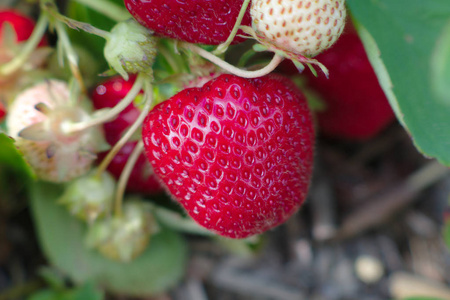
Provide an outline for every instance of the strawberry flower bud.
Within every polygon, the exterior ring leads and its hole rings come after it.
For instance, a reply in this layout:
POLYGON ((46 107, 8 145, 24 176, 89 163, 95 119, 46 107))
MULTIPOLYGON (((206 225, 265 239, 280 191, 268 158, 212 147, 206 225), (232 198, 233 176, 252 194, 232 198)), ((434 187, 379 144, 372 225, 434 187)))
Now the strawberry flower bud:
POLYGON ((71 214, 90 223, 108 214, 112 208, 115 188, 115 181, 111 175, 103 171, 99 177, 95 172, 77 179, 70 183, 63 195, 59 200, 59 202, 67 207, 71 214))
POLYGON ((141 254, 146 248, 149 242, 151 234, 157 231, 157 226, 151 213, 148 205, 136 200, 130 200, 124 203, 122 216, 114 216, 108 219, 99 220, 90 227, 87 233, 86 240, 87 247, 97 249, 102 255, 115 261, 124 262, 129 262, 141 254))
POLYGON ((156 54, 156 39, 153 35, 153 32, 140 25, 134 19, 129 19, 129 20, 121 22, 113 27, 107 40, 104 50, 104 54, 106 59, 112 68, 120 74, 125 80, 129 79, 128 73, 137 73, 142 72, 151 76, 152 74, 152 66, 154 62, 156 54))

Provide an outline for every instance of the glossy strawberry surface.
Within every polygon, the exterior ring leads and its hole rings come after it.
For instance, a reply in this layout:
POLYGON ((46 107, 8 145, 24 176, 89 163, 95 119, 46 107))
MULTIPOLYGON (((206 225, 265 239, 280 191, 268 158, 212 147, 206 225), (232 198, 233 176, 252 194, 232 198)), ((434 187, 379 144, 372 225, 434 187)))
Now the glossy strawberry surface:
POLYGON ((142 134, 147 156, 155 171, 175 200, 179 202, 196 222, 208 229, 231 238, 242 238, 261 233, 282 223, 298 210, 306 197, 312 169, 314 134, 310 112, 303 95, 288 79, 275 75, 254 79, 246 79, 231 75, 222 75, 206 83, 203 87, 185 89, 168 100, 156 106, 149 114, 144 122, 142 134))
MULTIPOLYGON (((131 79, 127 81, 120 77, 114 77, 96 86, 91 95, 91 98, 95 109, 111 108, 118 104, 127 94, 131 89, 135 81, 135 77, 129 78, 131 79)), ((109 144, 114 145, 121 137, 128 127, 132 125, 140 113, 133 103, 129 105, 113 120, 104 124, 105 134, 105 138, 109 144)))
POLYGON ((380 132, 396 118, 394 114, 365 52, 363 45, 355 31, 348 27, 346 31, 332 48, 315 57, 329 69, 329 80, 321 73, 317 78, 309 72, 305 72, 309 79, 309 85, 317 91, 323 99, 326 105, 326 109, 318 114, 319 127, 322 133, 329 136, 354 140, 364 140, 374 136, 380 132))
MULTIPOLYGON (((216 45, 226 41, 235 23, 243 2, 243 0, 139 0, 124 0, 125 5, 129 11, 138 22, 144 26, 154 31, 156 34, 193 43, 216 45)), ((248 26, 252 23, 248 9, 243 19, 241 24, 248 26)), ((240 42, 245 39, 236 36, 233 42, 240 42)))
MULTIPOLYGON (((135 78, 126 81, 120 77, 115 77, 98 85, 94 90, 91 96, 95 108, 98 109, 113 107, 123 99, 133 86, 135 78)), ((141 154, 138 159, 130 175, 127 185, 127 191, 144 194, 150 194, 161 193, 163 190, 150 165, 144 154, 141 154)), ((117 143, 128 127, 134 123, 140 112, 132 103, 126 109, 119 114, 115 120, 104 124, 105 137, 108 143, 112 146, 117 143)), ((118 180, 130 156, 136 145, 137 141, 130 141, 124 145, 111 162, 108 167, 108 171, 118 180)), ((99 155, 100 162, 107 154, 106 152, 99 155)))
MULTIPOLYGON (((28 39, 32 33, 35 26, 34 21, 30 18, 14 10, 9 9, 5 10, 0 10, 0 47, 1 45, 3 28, 5 23, 9 23, 13 28, 16 34, 17 40, 19 42, 23 41, 28 39)), ((45 38, 41 40, 39 46, 41 46, 48 44, 45 38)))

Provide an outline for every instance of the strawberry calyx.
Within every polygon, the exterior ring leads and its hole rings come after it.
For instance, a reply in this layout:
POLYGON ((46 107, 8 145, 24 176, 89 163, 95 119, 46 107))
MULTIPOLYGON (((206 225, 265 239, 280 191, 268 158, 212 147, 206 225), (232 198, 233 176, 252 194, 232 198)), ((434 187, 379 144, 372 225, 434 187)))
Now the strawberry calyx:
POLYGON ((267 65, 262 68, 258 70, 247 70, 236 67, 222 59, 210 52, 204 49, 193 44, 187 43, 180 43, 181 46, 196 53, 206 59, 213 63, 225 71, 234 75, 244 78, 255 78, 264 76, 270 73, 283 61, 284 57, 281 56, 275 53, 272 59, 267 65))
POLYGON ((292 61, 296 67, 299 73, 303 72, 306 64, 313 74, 317 75, 317 73, 313 67, 314 64, 319 67, 327 78, 329 73, 327 68, 321 63, 317 60, 285 49, 277 46, 271 40, 264 36, 257 33, 252 27, 246 26, 241 26, 241 30, 257 41, 259 42, 253 46, 253 50, 257 52, 261 52, 268 51, 273 52, 278 55, 284 58, 288 59, 292 61))
POLYGON ((89 114, 81 107, 79 107, 61 103, 53 107, 49 107, 46 103, 41 102, 35 105, 34 109, 38 111, 45 116, 41 122, 38 122, 24 128, 18 132, 18 136, 24 139, 41 142, 50 142, 51 147, 58 147, 73 144, 77 144, 81 142, 80 147, 77 151, 82 155, 86 155, 86 153, 95 153, 105 149, 105 143, 102 138, 100 143, 93 143, 93 146, 89 150, 82 147, 87 141, 90 145, 92 132, 91 130, 87 130, 72 132, 66 130, 69 124, 89 120, 89 114))

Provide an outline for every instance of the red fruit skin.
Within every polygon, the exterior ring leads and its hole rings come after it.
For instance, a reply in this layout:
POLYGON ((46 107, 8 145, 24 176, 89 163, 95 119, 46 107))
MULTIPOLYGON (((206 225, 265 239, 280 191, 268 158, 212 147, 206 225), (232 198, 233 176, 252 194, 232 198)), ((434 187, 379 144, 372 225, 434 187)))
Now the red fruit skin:
MULTIPOLYGON (((94 107, 98 109, 113 107, 123 99, 133 86, 136 77, 131 78, 127 82, 121 77, 114 77, 97 86, 92 93, 91 97, 94 107)), ((164 192, 145 155, 141 153, 130 175, 127 185, 127 191, 142 194, 155 194, 164 192)), ((131 103, 127 108, 120 113, 115 120, 108 122, 104 124, 105 137, 108 143, 112 146, 117 143, 128 127, 132 125, 141 112, 131 103)), ((118 180, 131 154, 137 143, 132 141, 125 144, 110 163, 107 170, 118 180)), ((100 161, 106 156, 107 152, 99 154, 100 161)))
POLYGON ((355 31, 348 27, 346 32, 342 35, 333 47, 315 57, 329 69, 329 80, 321 72, 317 78, 309 72, 305 72, 309 80, 309 85, 319 93, 327 106, 325 111, 318 112, 318 121, 321 132, 327 136, 353 140, 364 140, 372 138, 388 126, 396 117, 379 83, 375 73, 366 55, 363 45, 355 31))
MULTIPOLYGON (((159 35, 192 43, 197 43, 213 45, 217 45, 226 41, 235 23, 244 0, 150 0, 124 0, 125 5, 134 18, 142 25, 152 30, 159 35)), ((250 4, 242 21, 241 25, 251 26, 251 19, 249 11, 250 4)), ((236 36, 233 43, 245 41, 244 39, 236 36)), ((237 34, 243 34, 240 30, 237 34)))
MULTIPOLYGON (((131 89, 136 78, 134 75, 127 82, 121 77, 114 77, 96 86, 91 95, 91 99, 95 109, 111 108, 118 104, 127 94, 131 89)), ((105 136, 107 141, 110 145, 115 145, 122 136, 128 127, 131 126, 140 114, 139 110, 131 103, 112 121, 104 123, 105 136)))
POLYGON ((3 103, 0 100, 0 123, 3 122, 6 115, 6 109, 3 103))
POLYGON ((232 238, 242 238, 261 233, 284 222, 297 211, 306 198, 312 170, 314 133, 310 112, 303 95, 289 80, 278 75, 270 75, 255 79, 246 79, 231 75, 222 75, 201 87, 185 89, 168 100, 156 106, 149 114, 144 122, 142 135, 147 156, 155 171, 174 199, 181 204, 192 218, 202 226, 221 235, 232 238))
MULTIPOLYGON (((0 47, 2 43, 2 37, 3 25, 7 22, 12 25, 16 33, 17 37, 17 42, 26 41, 31 35, 35 26, 34 21, 28 17, 23 15, 15 10, 8 9, 0 10, 0 47)), ((43 46, 47 45, 47 41, 45 37, 44 37, 39 44, 39 46, 43 46)))

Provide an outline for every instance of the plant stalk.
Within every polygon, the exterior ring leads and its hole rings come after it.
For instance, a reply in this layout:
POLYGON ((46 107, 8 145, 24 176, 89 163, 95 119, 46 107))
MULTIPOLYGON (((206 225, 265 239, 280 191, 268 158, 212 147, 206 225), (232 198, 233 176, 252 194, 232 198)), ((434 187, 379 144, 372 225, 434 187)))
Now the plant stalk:
POLYGON ((240 77, 249 78, 253 78, 260 77, 271 73, 283 60, 285 58, 275 53, 270 63, 262 69, 253 71, 243 70, 232 65, 223 60, 211 53, 193 44, 186 43, 182 43, 182 46, 194 52, 213 63, 230 73, 240 77))

